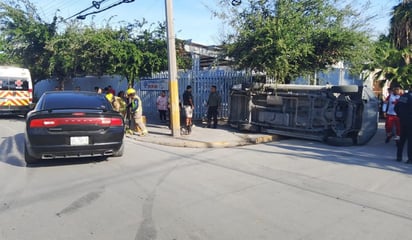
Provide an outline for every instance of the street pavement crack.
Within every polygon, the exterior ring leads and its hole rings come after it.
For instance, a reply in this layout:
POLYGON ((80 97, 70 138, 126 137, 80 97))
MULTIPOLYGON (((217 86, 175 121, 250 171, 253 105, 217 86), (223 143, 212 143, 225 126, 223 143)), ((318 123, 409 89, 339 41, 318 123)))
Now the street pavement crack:
POLYGON ((155 186, 153 190, 147 197, 144 203, 142 208, 143 220, 141 223, 135 238, 135 240, 152 240, 157 238, 157 232, 155 222, 153 216, 153 212, 154 202, 156 197, 157 189, 166 179, 170 174, 170 173, 176 169, 177 165, 176 165, 172 168, 171 168, 162 175, 161 176, 155 186))
MULTIPOLYGON (((412 221, 412 217, 411 212, 404 209, 395 209, 399 202, 405 203, 407 201, 402 201, 398 199, 392 198, 369 192, 357 190, 345 185, 339 185, 339 191, 329 192, 323 191, 322 188, 317 188, 315 184, 331 185, 337 188, 337 184, 332 183, 319 180, 314 184, 309 184, 310 181, 316 181, 313 178, 302 175, 297 175, 294 173, 285 174, 280 171, 272 170, 278 172, 278 173, 276 178, 237 168, 228 166, 212 161, 194 159, 192 160, 238 172, 248 175, 274 182, 308 192, 337 200, 361 207, 394 216, 411 221, 412 221), (367 200, 369 195, 373 195, 375 197, 379 197, 380 202, 371 202, 367 200), (388 200, 395 203, 391 205, 387 204, 388 200), (346 191, 346 194, 342 194, 342 190, 346 191), (341 191, 341 193, 337 192, 341 191)), ((412 206, 409 202, 411 208, 412 210, 412 206)))

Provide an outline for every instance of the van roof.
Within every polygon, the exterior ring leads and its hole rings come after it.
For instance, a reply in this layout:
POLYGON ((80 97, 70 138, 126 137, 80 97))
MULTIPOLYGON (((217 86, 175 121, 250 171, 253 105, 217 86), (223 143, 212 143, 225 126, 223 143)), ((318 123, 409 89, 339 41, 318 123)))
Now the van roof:
POLYGON ((0 66, 0 76, 5 76, 9 77, 13 76, 18 77, 25 77, 29 78, 30 77, 30 73, 28 69, 27 68, 23 68, 10 66, 0 66))
POLYGON ((23 70, 27 70, 27 68, 18 67, 14 66, 8 66, 2 65, 4 66, 0 65, 0 69, 10 69, 10 70, 14 69, 19 70, 17 69, 23 70))

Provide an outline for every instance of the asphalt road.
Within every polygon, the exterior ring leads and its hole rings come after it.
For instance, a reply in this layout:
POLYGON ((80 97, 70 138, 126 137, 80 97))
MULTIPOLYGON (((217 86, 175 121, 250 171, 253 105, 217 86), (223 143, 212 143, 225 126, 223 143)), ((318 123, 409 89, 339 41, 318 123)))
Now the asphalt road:
POLYGON ((232 148, 210 148, 206 149, 178 148, 144 143, 126 139, 125 154, 122 158, 71 160, 49 161, 38 166, 26 167, 23 158, 23 138, 24 120, 16 118, 0 119, 0 240, 67 239, 131 240, 158 239, 162 240, 239 239, 363 239, 412 239, 412 166, 394 161, 395 147, 393 143, 384 144, 382 130, 367 146, 343 147, 334 147, 311 141, 290 139, 269 143, 232 148))

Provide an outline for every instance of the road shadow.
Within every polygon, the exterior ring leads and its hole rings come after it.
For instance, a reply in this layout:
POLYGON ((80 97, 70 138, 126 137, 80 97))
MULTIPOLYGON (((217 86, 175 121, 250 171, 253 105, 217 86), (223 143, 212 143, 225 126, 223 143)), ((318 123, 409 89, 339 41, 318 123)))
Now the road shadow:
POLYGON ((0 143, 0 163, 8 164, 9 165, 19 167, 28 167, 32 168, 39 167, 48 167, 81 164, 86 164, 102 162, 107 160, 107 157, 86 158, 62 159, 39 160, 39 162, 35 164, 26 164, 24 157, 24 133, 20 133, 13 136, 3 138, 0 143))
POLYGON ((24 153, 24 133, 20 133, 13 136, 3 138, 0 144, 0 162, 14 166, 21 167, 25 167, 26 165, 23 155, 24 153))
POLYGON ((10 116, 0 116, 0 119, 4 119, 9 121, 12 122, 24 122, 25 120, 25 116, 23 115, 14 115, 10 116))
MULTIPOLYGON (((278 149, 282 149, 286 150, 285 152, 281 151, 276 151, 276 154, 284 154, 285 159, 289 157, 317 159, 317 160, 352 165, 356 165, 370 168, 374 168, 408 174, 412 174, 412 164, 407 164, 404 162, 396 162, 396 145, 394 141, 387 143, 384 142, 385 137, 385 133, 382 127, 380 127, 374 137, 367 144, 359 146, 340 146, 342 147, 331 146, 321 142, 300 140, 291 138, 285 141, 266 143, 266 145, 274 146, 278 149)), ((259 152, 263 152, 260 149, 259 152)), ((404 156, 404 161, 406 160, 404 156)))
POLYGON ((107 161, 108 157, 98 157, 90 158, 92 157, 88 158, 75 158, 55 159, 39 160, 39 162, 31 164, 26 164, 27 169, 28 168, 44 168, 48 167, 65 166, 76 165, 89 164, 98 163, 102 162, 107 161))

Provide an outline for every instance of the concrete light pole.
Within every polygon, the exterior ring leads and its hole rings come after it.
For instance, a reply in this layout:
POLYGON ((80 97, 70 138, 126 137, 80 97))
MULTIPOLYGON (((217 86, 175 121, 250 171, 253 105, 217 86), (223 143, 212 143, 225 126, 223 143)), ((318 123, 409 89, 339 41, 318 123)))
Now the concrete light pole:
POLYGON ((172 133, 173 137, 180 136, 180 122, 179 99, 178 87, 177 74, 176 52, 175 43, 175 39, 173 23, 173 13, 172 0, 165 0, 166 10, 167 35, 168 56, 169 74, 169 81, 170 107, 170 116, 172 133))

